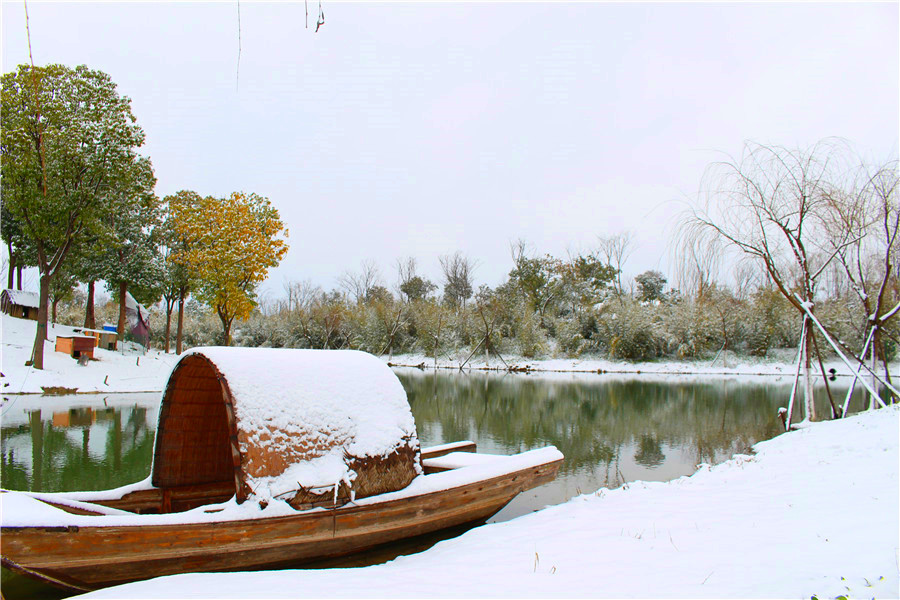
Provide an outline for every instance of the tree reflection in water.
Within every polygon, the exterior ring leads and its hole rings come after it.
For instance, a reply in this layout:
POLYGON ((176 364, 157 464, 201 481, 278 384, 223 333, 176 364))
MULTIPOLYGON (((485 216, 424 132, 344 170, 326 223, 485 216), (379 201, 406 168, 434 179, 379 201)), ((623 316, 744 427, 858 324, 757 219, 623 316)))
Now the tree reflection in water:
MULTIPOLYGON (((783 432, 777 411, 789 393, 791 383, 773 383, 771 379, 743 380, 668 381, 640 379, 618 379, 607 376, 561 380, 488 373, 450 374, 405 369, 396 371, 406 389, 423 446, 464 439, 476 441, 481 451, 510 454, 551 444, 560 449, 566 458, 557 481, 546 490, 535 494, 535 502, 553 503, 604 487, 616 487, 632 480, 667 480, 693 473, 699 463, 717 464, 738 453, 749 453, 753 444, 783 432)), ((824 409, 828 402, 823 389, 817 399, 824 409)), ((862 406, 860 397, 853 404, 862 406)), ((528 512, 523 507, 513 512, 528 512)))
POLYGON ((107 489, 141 480, 149 474, 155 431, 155 422, 149 422, 147 406, 135 405, 131 407, 103 408, 83 407, 60 410, 31 409, 27 413, 27 425, 3 426, 0 435, 2 439, 2 474, 3 486, 9 489, 40 491, 62 491, 107 489))

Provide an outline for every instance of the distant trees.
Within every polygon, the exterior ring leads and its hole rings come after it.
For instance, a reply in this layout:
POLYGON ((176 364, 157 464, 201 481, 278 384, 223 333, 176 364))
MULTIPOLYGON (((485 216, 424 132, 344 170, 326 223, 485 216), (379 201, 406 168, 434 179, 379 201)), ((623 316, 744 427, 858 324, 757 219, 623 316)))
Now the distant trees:
POLYGON ((18 262, 26 255, 32 258, 40 273, 40 304, 33 355, 33 367, 43 369, 43 347, 47 329, 47 308, 51 285, 79 236, 106 228, 103 217, 110 214, 112 200, 127 187, 128 175, 140 159, 136 150, 143 144, 144 134, 131 111, 130 100, 118 94, 116 86, 107 74, 80 66, 74 69, 61 65, 33 68, 21 64, 16 71, 2 76, 2 166, 4 217, 13 221, 21 235, 14 235, 8 227, 2 232, 18 262), (27 249, 14 247, 21 242, 27 249))
POLYGON ((22 272, 24 268, 31 265, 34 261, 29 259, 25 253, 28 248, 20 222, 13 217, 4 200, 0 205, 0 236, 7 245, 8 267, 7 289, 22 289, 22 272))
POLYGON ((437 289, 437 285, 429 280, 418 275, 417 270, 417 263, 416 259, 412 257, 399 260, 397 264, 399 280, 398 285, 398 290, 407 303, 419 300, 422 300, 437 289))
POLYGON ((651 270, 640 274, 635 277, 635 281, 638 286, 638 290, 639 298, 643 301, 653 301, 663 299, 663 291, 667 282, 666 278, 660 271, 651 270))
POLYGON ((633 236, 631 232, 623 232, 621 233, 598 237, 598 253, 608 266, 615 270, 615 276, 614 283, 615 291, 620 295, 624 293, 621 279, 621 275, 625 263, 633 251, 633 236))
POLYGON ((542 257, 529 257, 527 244, 520 239, 511 249, 514 267, 509 274, 510 283, 519 290, 530 312, 538 314, 542 323, 547 309, 550 304, 560 293, 560 281, 562 273, 561 261, 549 255, 542 257))
MULTIPOLYGON (((481 349, 486 357, 596 354, 624 360, 651 360, 663 356, 716 361, 727 349, 762 356, 773 349, 801 345, 808 417, 815 418, 810 375, 824 352, 808 322, 815 316, 837 332, 836 339, 868 356, 867 371, 886 365, 900 343, 895 317, 900 311, 900 219, 897 161, 875 167, 857 164, 842 144, 826 141, 804 151, 747 143, 741 158, 711 165, 703 181, 704 198, 684 223, 670 276, 652 269, 634 277, 635 286, 623 285, 623 270, 635 244, 630 232, 600 237, 594 248, 561 256, 537 253, 521 239, 511 245, 512 265, 505 280, 492 287, 475 284, 476 261, 459 252, 439 256, 440 286, 420 275, 415 257, 397 261, 397 280, 389 290, 372 260, 339 277, 336 290, 323 290, 306 281, 285 283, 286 302, 260 304, 256 288, 287 253, 287 233, 276 209, 262 196, 237 192, 221 199, 183 190, 159 200, 154 193, 155 178, 150 161, 136 153, 144 140, 126 97, 120 97, 107 74, 55 65, 38 69, 22 66, 2 78, 2 237, 10 257, 8 287, 12 287, 23 266, 37 266, 41 276, 41 309, 35 342, 34 366, 41 369, 48 308, 62 306, 69 320, 73 303, 85 301, 84 325, 94 327, 94 286, 104 280, 119 301, 118 326, 124 331, 124 299, 129 291, 146 304, 165 299, 165 349, 169 349, 172 313, 178 305, 176 347, 220 341, 230 345, 235 318, 246 322, 233 330, 236 344, 360 349, 375 353, 422 352, 436 363, 443 356, 462 366, 481 349), (740 257, 733 287, 717 280, 726 247, 740 257), (72 292, 78 282, 87 284, 87 295, 72 292), (802 328, 791 322, 800 314, 802 328)), ((100 315, 111 320, 113 307, 103 306, 100 315)))
POLYGON ((450 306, 457 308, 464 308, 466 301, 473 296, 473 276, 476 263, 458 251, 453 254, 441 256, 439 260, 444 279, 444 300, 450 306))
POLYGON ((345 272, 339 279, 340 286, 354 299, 357 304, 361 304, 370 300, 373 290, 381 285, 380 274, 378 267, 372 260, 362 261, 360 271, 356 272, 350 271, 345 272))
POLYGON ((269 269, 278 265, 288 249, 287 243, 281 236, 287 233, 277 211, 266 198, 252 193, 235 192, 226 198, 205 197, 193 203, 187 202, 174 204, 175 228, 178 236, 190 241, 186 248, 176 250, 172 260, 185 266, 196 275, 195 295, 203 302, 214 309, 222 325, 224 345, 231 345, 231 325, 235 318, 247 318, 255 305, 256 287, 265 279, 269 269))

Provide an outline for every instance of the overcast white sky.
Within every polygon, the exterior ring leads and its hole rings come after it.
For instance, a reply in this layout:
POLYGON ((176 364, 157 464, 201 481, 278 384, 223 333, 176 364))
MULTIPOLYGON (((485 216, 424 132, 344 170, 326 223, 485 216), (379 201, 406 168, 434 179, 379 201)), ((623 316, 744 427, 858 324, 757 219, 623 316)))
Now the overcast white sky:
MULTIPOLYGON (((479 261, 476 282, 497 285, 510 269, 509 242, 524 237, 542 254, 594 249, 597 236, 634 231, 636 249, 625 269, 630 276, 652 268, 668 273, 670 224, 697 190, 705 166, 725 153, 739 154, 744 140, 805 147, 826 136, 845 137, 862 155, 879 162, 897 154, 900 106, 897 3, 573 4, 323 3, 326 24, 314 34, 318 3, 310 0, 309 30, 305 28, 304 3, 240 3, 240 65, 238 81, 238 3, 54 3, 28 2, 34 63, 84 64, 112 75, 148 136, 144 151, 154 163, 160 197, 184 188, 220 196, 240 189, 269 197, 290 229, 290 252, 263 288, 271 296, 282 295, 282 281, 309 279, 327 289, 364 259, 375 260, 389 286, 395 282, 397 257, 415 255, 425 275, 439 281, 438 256, 459 250, 479 261)), ((23 3, 2 1, 2 71, 28 61, 23 3)))

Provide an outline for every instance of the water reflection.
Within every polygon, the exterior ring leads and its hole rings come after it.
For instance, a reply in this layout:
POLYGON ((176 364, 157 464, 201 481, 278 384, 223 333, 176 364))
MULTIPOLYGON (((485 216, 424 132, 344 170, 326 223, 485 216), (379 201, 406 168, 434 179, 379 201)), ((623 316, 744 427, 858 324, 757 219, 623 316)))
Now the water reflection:
MULTIPOLYGON (((509 454, 553 444, 567 457, 556 481, 519 497, 493 519, 503 520, 604 487, 616 487, 633 480, 665 481, 693 473, 699 463, 717 464, 738 453, 747 453, 756 442, 770 438, 784 431, 776 412, 790 392, 790 381, 717 379, 700 382, 678 378, 670 381, 641 378, 619 379, 602 376, 551 380, 518 375, 429 373, 406 369, 397 371, 409 398, 423 446, 462 439, 473 439, 482 451, 509 454)), ((817 391, 816 401, 819 414, 827 414, 828 399, 824 388, 817 391)), ((862 394, 856 393, 850 410, 862 408, 862 394)))
MULTIPOLYGON (((567 457, 555 484, 532 493, 533 500, 518 501, 520 508, 497 515, 501 519, 604 487, 614 487, 635 479, 666 480, 692 473, 698 463, 717 463, 748 450, 756 442, 777 435, 782 429, 776 413, 790 390, 790 382, 715 380, 704 381, 591 378, 551 380, 519 375, 427 373, 406 369, 396 371, 406 389, 423 446, 465 439, 476 440, 481 451, 509 454, 553 444, 567 457)), ((120 486, 146 478, 150 469, 160 393, 111 395, 103 397, 81 395, 54 397, 14 396, 3 401, 0 434, 2 449, 2 484, 3 488, 39 491, 95 490, 120 486)), ((816 399, 822 414, 827 414, 827 399, 822 389, 816 399)), ((850 408, 862 409, 862 393, 858 393, 850 408)))
POLYGON ((4 400, 0 433, 2 449, 2 488, 39 491, 63 491, 108 489, 143 479, 148 475, 153 447, 159 398, 159 394, 129 394, 105 397, 63 396, 50 399, 45 397, 14 397, 4 400))

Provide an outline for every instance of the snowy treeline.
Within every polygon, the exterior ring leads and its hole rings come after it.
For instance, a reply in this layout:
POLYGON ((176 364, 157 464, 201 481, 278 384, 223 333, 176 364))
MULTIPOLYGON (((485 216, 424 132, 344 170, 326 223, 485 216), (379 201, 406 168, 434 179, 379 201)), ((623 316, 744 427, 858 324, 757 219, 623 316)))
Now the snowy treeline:
MULTIPOLYGON (((653 271, 635 277, 634 289, 617 289, 614 269, 607 268, 590 283, 588 276, 574 276, 565 281, 566 264, 603 264, 596 256, 565 259, 521 257, 505 282, 493 288, 481 285, 475 293, 472 275, 460 286, 445 278, 440 287, 414 273, 390 292, 376 268, 364 264, 363 273, 345 275, 338 289, 325 290, 307 283, 286 283, 285 296, 276 300, 263 300, 248 320, 238 323, 234 335, 235 345, 310 348, 354 348, 377 354, 419 353, 438 358, 483 353, 487 345, 494 361, 512 356, 530 358, 595 355, 627 360, 712 358, 722 349, 757 357, 782 348, 797 348, 801 327, 794 308, 771 285, 744 285, 738 289, 710 283, 699 293, 687 294, 665 288, 665 276, 653 271)), ((819 317, 845 342, 857 352, 863 345, 866 319, 857 295, 836 279, 817 304, 819 317)), ((186 307, 184 339, 187 346, 221 344, 222 329, 215 312, 193 300, 186 307)), ((85 299, 80 294, 60 305, 58 319, 63 324, 81 325, 85 299)), ((153 307, 153 345, 163 347, 164 311, 153 307)), ((98 319, 115 321, 115 305, 99 306, 98 319)), ((893 354, 898 331, 887 328, 887 349, 893 354)))

